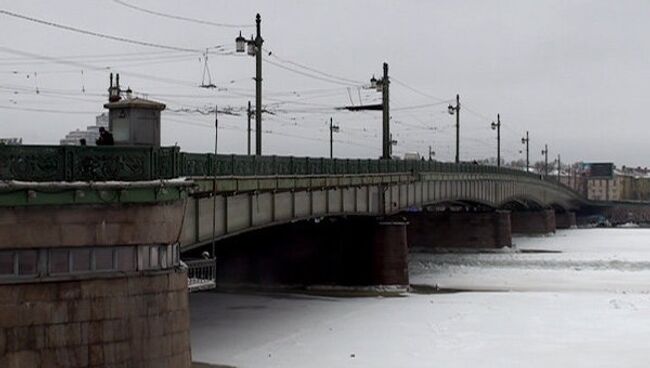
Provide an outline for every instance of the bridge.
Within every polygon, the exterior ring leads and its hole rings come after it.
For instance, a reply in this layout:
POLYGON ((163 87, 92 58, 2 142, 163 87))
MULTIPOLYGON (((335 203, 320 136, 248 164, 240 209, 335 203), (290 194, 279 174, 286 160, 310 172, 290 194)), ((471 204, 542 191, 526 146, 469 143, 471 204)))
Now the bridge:
POLYGON ((512 232, 543 233, 575 225, 575 211, 590 204, 576 192, 546 177, 511 169, 469 164, 454 164, 431 161, 302 158, 294 157, 197 154, 183 152, 177 147, 0 146, 0 317, 0 328, 24 335, 12 348, 40 355, 37 335, 60 329, 68 336, 61 348, 71 353, 64 358, 78 360, 80 366, 89 365, 88 345, 114 349, 103 357, 120 355, 114 352, 137 342, 140 352, 133 362, 166 361, 172 366, 185 366, 189 358, 188 280, 182 259, 205 268, 206 262, 193 261, 206 251, 219 260, 213 282, 221 286, 289 286, 408 287, 408 247, 510 247, 512 232))

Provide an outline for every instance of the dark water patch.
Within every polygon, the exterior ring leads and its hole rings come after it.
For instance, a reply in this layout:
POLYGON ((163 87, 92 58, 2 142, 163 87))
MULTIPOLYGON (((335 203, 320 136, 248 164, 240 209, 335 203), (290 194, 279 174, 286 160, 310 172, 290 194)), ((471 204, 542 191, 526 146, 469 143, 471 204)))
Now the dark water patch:
POLYGON ((229 365, 213 364, 198 362, 192 362, 191 368, 237 368, 237 367, 229 365))
POLYGON ((227 309, 232 310, 257 310, 266 309, 267 307, 268 306, 258 305, 243 305, 239 306, 233 306, 227 307, 227 309))
POLYGON ((410 292, 413 294, 423 295, 444 294, 466 293, 470 292, 474 293, 479 292, 503 292, 508 290, 494 289, 482 289, 460 288, 450 288, 438 287, 437 285, 415 284, 411 284, 410 288, 410 292))
POLYGON ((535 254, 554 253, 562 253, 562 251, 556 250, 552 250, 534 249, 520 249, 519 251, 520 253, 529 254, 535 254))
POLYGON ((469 248, 465 247, 451 248, 441 248, 437 247, 433 248, 414 247, 409 250, 410 253, 438 254, 505 254, 516 253, 521 252, 516 248, 512 247, 492 248, 469 248))

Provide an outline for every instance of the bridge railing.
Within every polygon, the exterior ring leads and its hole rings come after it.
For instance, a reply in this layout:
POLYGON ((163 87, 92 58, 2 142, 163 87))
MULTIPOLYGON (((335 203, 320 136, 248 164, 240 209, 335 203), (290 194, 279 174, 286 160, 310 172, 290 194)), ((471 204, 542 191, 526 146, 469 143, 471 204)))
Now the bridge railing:
POLYGON ((0 180, 41 181, 134 181, 175 178, 179 176, 178 165, 179 147, 141 147, 91 146, 51 146, 29 145, 0 145, 0 180))
POLYGON ((180 152, 179 147, 75 146, 42 146, 30 145, 18 146, 0 145, 0 180, 43 181, 128 181, 166 179, 177 177, 208 176, 299 175, 323 175, 410 172, 475 173, 497 173, 539 179, 539 175, 513 169, 467 163, 458 164, 434 161, 414 160, 341 159, 281 156, 216 155, 212 154, 180 152))
POLYGON ((201 259, 184 261, 188 268, 188 287, 190 292, 215 288, 216 284, 216 258, 211 258, 209 259, 201 259))

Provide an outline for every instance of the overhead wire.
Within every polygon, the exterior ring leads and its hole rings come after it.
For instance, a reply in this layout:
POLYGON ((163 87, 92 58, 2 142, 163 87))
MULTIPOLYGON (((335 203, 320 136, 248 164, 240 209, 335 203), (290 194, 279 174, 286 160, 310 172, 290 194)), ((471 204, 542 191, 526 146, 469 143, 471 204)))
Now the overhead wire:
POLYGON ((213 26, 217 27, 232 28, 249 28, 254 26, 250 24, 241 24, 219 23, 210 21, 187 17, 170 14, 152 10, 147 8, 141 7, 119 0, 114 0, 112 1, 122 6, 126 7, 142 12, 162 17, 199 24, 213 26))
POLYGON ((17 13, 2 9, 0 9, 0 14, 19 19, 55 28, 90 36, 136 45, 162 49, 189 52, 195 53, 204 51, 201 49, 193 49, 184 47, 172 46, 151 42, 136 40, 119 36, 115 36, 93 31, 86 30, 66 25, 32 17, 17 13))

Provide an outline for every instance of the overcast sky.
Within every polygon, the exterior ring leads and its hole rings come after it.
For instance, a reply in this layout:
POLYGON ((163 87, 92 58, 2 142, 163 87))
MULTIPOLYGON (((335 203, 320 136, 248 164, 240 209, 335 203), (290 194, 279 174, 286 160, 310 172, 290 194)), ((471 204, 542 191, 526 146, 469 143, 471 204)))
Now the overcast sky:
MULTIPOLYGON (((379 102, 380 94, 365 87, 373 74, 379 77, 384 60, 390 64, 392 128, 398 142, 394 152, 426 152, 432 144, 439 160, 454 159, 454 118, 446 112, 447 101, 461 94, 461 159, 468 160, 496 156, 496 134, 488 127, 500 112, 502 121, 503 157, 508 160, 522 158, 520 138, 529 130, 531 139, 531 160, 540 160, 543 143, 548 143, 551 156, 562 155, 562 161, 613 161, 618 164, 650 166, 646 105, 650 94, 649 63, 650 2, 646 1, 283 1, 183 1, 123 0, 123 4, 111 0, 73 1, 0 1, 1 9, 31 17, 100 33, 196 51, 176 51, 136 45, 84 35, 0 14, 0 137, 22 137, 27 144, 56 144, 68 131, 94 124, 94 116, 103 110, 109 71, 120 72, 122 85, 169 105, 163 116, 163 144, 179 144, 184 150, 201 152, 213 150, 213 118, 187 110, 205 110, 212 105, 240 110, 253 95, 254 57, 233 54, 234 40, 241 28, 245 37, 254 32, 254 13, 261 12, 266 51, 264 69, 264 105, 274 115, 264 115, 264 153, 319 156, 329 155, 329 116, 342 128, 335 136, 336 157, 377 157, 381 153, 381 112, 345 113, 333 109, 337 106, 379 102), (200 50, 220 44, 209 52, 209 66, 216 89, 200 89, 204 64, 200 50), (161 13, 231 25, 227 27, 172 19, 129 8, 124 3, 161 13)), ((218 151, 243 154, 246 150, 246 116, 222 116, 218 151)))

